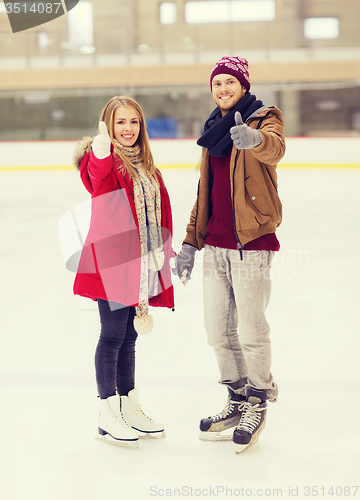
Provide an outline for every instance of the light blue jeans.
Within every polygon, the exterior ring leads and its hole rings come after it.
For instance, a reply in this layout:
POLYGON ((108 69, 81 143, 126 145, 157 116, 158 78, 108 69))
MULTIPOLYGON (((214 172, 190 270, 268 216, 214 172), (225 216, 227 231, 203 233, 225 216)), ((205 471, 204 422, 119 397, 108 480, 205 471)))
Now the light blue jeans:
POLYGON ((208 337, 208 343, 214 348, 221 376, 219 382, 238 394, 246 395, 246 388, 250 387, 259 390, 265 391, 268 400, 275 401, 278 394, 278 388, 271 373, 271 360, 270 329, 265 317, 265 313, 270 297, 271 288, 270 269, 274 252, 264 251, 243 251, 243 260, 241 260, 239 251, 205 245, 203 271, 203 285, 205 326, 208 337))

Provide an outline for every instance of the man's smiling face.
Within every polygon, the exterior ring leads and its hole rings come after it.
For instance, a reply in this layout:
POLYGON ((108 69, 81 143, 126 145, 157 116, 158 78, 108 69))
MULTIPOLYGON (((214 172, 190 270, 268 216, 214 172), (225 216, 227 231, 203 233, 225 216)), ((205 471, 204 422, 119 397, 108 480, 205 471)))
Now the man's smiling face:
POLYGON ((213 77, 212 84, 212 91, 214 100, 216 104, 220 109, 223 116, 225 116, 237 103, 245 94, 246 90, 241 84, 237 78, 231 75, 227 74, 219 74, 213 77))

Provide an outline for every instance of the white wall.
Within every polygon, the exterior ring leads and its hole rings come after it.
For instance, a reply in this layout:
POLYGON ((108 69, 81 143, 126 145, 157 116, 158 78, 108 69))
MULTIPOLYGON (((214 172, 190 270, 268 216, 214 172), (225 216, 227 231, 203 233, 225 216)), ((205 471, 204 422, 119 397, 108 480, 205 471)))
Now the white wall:
MULTIPOLYGON (((355 166, 360 167, 360 137, 337 137, 317 138, 309 137, 305 138, 295 137, 289 137, 286 141, 287 148, 285 156, 279 165, 286 166, 355 166)), ((23 142, 19 141, 9 142, 0 142, 0 169, 9 168, 71 168, 73 152, 77 141, 33 141, 23 142)), ((201 149, 196 143, 196 139, 152 139, 150 142, 155 161, 159 168, 176 167, 193 167, 199 163, 201 158, 201 149)))

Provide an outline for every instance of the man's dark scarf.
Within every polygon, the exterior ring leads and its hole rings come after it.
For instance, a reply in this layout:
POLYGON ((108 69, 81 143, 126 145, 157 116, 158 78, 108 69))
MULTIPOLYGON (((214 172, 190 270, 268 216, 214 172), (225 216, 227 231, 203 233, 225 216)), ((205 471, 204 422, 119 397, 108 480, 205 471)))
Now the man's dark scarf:
POLYGON ((220 107, 216 107, 205 123, 203 132, 200 138, 198 139, 197 144, 208 149, 209 156, 222 157, 229 155, 233 145, 230 134, 230 128, 236 125, 234 116, 236 111, 240 112, 244 123, 256 110, 263 106, 263 102, 261 100, 257 100, 255 95, 253 95, 248 91, 237 103, 228 114, 222 117, 220 107))

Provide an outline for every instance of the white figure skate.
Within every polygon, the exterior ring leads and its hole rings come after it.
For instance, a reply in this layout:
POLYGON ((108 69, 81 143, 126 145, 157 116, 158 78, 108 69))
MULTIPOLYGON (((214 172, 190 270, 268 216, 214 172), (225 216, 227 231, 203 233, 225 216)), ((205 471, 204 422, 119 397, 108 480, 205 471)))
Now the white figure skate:
POLYGON ((114 445, 134 449, 138 448, 138 435, 128 424, 124 419, 120 409, 120 401, 117 394, 106 399, 101 400, 101 405, 100 414, 98 420, 98 426, 99 436, 95 439, 114 445))
POLYGON ((139 403, 139 390, 135 388, 129 392, 127 396, 121 396, 121 407, 124 418, 129 425, 140 434, 139 437, 154 438, 165 438, 164 428, 163 424, 155 421, 147 416, 143 411, 139 403))

